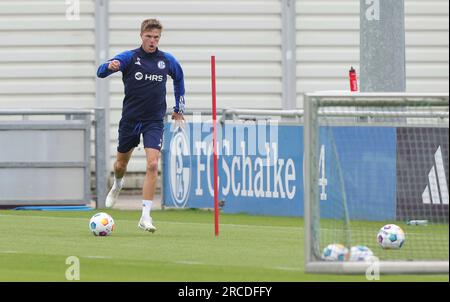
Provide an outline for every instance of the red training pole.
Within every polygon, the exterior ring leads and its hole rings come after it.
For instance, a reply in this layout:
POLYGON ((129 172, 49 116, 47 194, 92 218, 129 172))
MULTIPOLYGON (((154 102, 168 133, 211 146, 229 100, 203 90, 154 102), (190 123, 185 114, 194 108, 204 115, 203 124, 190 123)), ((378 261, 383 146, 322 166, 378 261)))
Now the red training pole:
POLYGON ((213 128, 213 151, 214 173, 214 202, 215 224, 215 235, 218 236, 219 234, 219 220, 218 197, 218 170, 217 147, 217 130, 216 121, 217 117, 216 110, 216 85, 215 62, 215 56, 211 56, 211 73, 212 95, 212 106, 213 128))

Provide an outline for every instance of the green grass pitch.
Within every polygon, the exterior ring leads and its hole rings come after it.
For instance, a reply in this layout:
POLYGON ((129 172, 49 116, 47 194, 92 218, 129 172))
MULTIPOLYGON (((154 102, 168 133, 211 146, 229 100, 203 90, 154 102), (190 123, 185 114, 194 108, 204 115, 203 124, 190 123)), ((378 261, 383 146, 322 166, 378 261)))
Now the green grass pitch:
MULTIPOLYGON (((77 256, 80 262, 80 281, 344 281, 366 281, 365 275, 339 275, 305 274, 304 265, 303 221, 299 218, 220 214, 220 237, 214 237, 214 220, 212 212, 196 210, 168 210, 151 212, 158 230, 153 234, 141 231, 137 227, 140 211, 130 211, 108 210, 116 222, 116 229, 111 237, 94 237, 88 229, 89 218, 97 211, 79 212, 57 212, 1 210, 0 215, 0 281, 66 281, 65 274, 69 266, 65 260, 70 256, 77 256)), ((382 275, 380 281, 449 281, 449 275, 382 275)), ((379 251, 374 247, 375 254, 379 251)))

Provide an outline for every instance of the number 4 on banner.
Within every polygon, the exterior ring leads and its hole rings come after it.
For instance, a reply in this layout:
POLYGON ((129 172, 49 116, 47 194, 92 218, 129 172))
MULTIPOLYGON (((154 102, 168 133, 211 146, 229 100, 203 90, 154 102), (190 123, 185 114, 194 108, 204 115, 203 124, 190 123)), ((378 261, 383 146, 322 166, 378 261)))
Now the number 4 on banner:
POLYGON ((320 152, 319 165, 320 173, 320 177, 318 181, 319 186, 321 187, 320 200, 327 200, 326 187, 328 183, 327 180, 325 173, 325 146, 323 145, 322 144, 320 152))

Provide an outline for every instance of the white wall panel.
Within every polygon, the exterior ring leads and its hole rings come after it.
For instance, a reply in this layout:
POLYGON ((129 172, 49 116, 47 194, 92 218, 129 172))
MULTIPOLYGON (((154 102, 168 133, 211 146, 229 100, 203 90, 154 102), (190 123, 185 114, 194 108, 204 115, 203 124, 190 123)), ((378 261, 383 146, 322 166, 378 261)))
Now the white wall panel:
POLYGON ((67 4, 60 0, 46 0, 24 1, 0 0, 0 106, 4 108, 66 108, 95 107, 95 97, 94 8, 93 0, 80 0, 80 20, 68 20, 66 16, 67 4))
MULTIPOLYGON (((329 1, 323 0, 297 0, 297 78, 298 104, 302 107, 302 93, 323 90, 348 90, 348 70, 352 65, 359 71, 359 0, 349 0, 329 1)), ((406 80, 408 92, 448 92, 449 54, 448 48, 449 44, 448 34, 449 26, 449 4, 447 0, 434 0, 430 1, 412 0, 405 0, 406 80)))

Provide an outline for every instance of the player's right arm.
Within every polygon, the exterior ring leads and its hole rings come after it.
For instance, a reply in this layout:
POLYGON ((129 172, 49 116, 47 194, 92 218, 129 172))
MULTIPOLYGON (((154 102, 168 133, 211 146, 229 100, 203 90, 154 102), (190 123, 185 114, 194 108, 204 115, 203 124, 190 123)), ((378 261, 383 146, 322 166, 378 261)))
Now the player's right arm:
POLYGON ((132 60, 133 55, 133 51, 125 51, 115 56, 115 57, 108 61, 100 65, 97 71, 97 76, 100 78, 104 78, 120 70, 121 71, 123 72, 128 66, 132 60))

